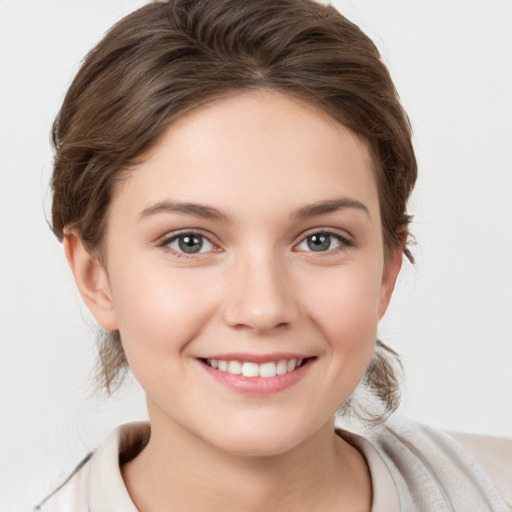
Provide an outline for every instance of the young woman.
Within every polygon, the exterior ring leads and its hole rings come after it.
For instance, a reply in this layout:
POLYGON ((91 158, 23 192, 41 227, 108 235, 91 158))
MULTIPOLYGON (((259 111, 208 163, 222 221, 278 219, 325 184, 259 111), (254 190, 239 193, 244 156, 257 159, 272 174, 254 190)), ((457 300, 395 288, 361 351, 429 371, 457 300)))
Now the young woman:
POLYGON ((66 97, 54 127, 53 230, 63 244, 80 293, 105 334, 101 350, 106 387, 114 386, 128 366, 146 393, 150 423, 122 425, 38 509, 44 511, 215 511, 219 510, 370 511, 509 511, 493 479, 459 444, 446 435, 408 420, 388 418, 398 404, 395 354, 376 339, 378 323, 386 311, 404 254, 409 258, 407 202, 417 177, 409 124, 388 73, 372 41, 335 10, 308 0, 172 0, 152 3, 121 20, 86 58, 66 97), (338 411, 357 414, 368 427, 358 433, 335 429, 334 418, 338 411))

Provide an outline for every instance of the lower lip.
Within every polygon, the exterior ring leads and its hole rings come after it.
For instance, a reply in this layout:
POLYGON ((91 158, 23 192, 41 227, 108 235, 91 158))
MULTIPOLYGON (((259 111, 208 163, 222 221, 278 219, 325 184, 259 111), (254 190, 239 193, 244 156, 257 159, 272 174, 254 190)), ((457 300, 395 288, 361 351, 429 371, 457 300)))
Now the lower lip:
POLYGON ((306 374, 309 370, 314 360, 309 358, 304 364, 293 371, 282 375, 277 375, 274 377, 246 377, 242 375, 236 375, 214 369, 201 361, 197 361, 213 379, 223 385, 242 393, 263 395, 277 393, 286 389, 298 383, 306 374))

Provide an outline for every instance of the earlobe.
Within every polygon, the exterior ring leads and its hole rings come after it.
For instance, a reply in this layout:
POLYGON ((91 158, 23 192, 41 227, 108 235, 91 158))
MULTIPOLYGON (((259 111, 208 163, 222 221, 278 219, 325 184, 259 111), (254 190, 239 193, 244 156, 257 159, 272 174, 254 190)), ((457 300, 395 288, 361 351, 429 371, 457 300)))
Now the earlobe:
POLYGON ((384 266, 382 280, 378 315, 380 320, 385 313, 390 302, 397 278, 402 265, 403 255, 403 247, 401 246, 393 249, 393 251, 385 261, 384 266))
POLYGON ((82 241, 79 234, 76 230, 66 230, 64 236, 63 243, 66 256, 80 293, 88 308, 101 326, 106 329, 112 331, 117 330, 117 323, 107 275, 106 271, 98 259, 87 250, 82 241))

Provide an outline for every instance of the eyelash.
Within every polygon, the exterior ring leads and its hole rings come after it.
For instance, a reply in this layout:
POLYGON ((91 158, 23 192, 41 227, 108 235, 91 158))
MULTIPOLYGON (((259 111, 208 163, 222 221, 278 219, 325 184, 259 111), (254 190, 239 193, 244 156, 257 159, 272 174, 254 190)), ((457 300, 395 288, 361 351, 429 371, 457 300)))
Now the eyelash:
MULTIPOLYGON (((199 231, 181 231, 165 237, 158 245, 172 251, 175 256, 179 258, 192 258, 204 253, 213 252, 219 252, 219 247, 211 241, 209 237, 199 231), (170 244, 188 236, 202 239, 201 250, 205 240, 211 245, 214 250, 201 251, 194 253, 187 253, 171 247, 170 244)), ((301 252, 308 252, 314 254, 331 254, 336 251, 341 251, 349 247, 353 246, 353 242, 338 232, 328 228, 311 231, 303 235, 299 242, 294 245, 294 250, 304 243, 307 243, 308 238, 315 236, 327 235, 337 240, 339 243, 336 247, 323 251, 318 251, 310 250, 301 252)))
POLYGON ((209 237, 199 231, 195 230, 189 230, 187 231, 181 231, 173 234, 162 239, 158 246, 160 246, 171 251, 176 257, 181 258, 189 258, 196 257, 199 255, 210 252, 218 252, 219 247, 211 241, 209 237), (174 242, 184 238, 188 236, 189 237, 196 237, 202 239, 201 250, 205 240, 214 248, 207 251, 202 251, 195 253, 189 253, 183 252, 169 246, 174 242))
POLYGON ((320 255, 332 254, 335 252, 342 251, 354 245, 352 241, 346 236, 344 236, 337 231, 329 228, 324 228, 322 229, 316 229, 312 231, 305 233, 302 237, 299 243, 295 244, 294 248, 295 248, 304 243, 307 243, 307 239, 313 236, 327 235, 333 238, 338 240, 339 245, 331 249, 324 251, 305 251, 313 254, 320 255))

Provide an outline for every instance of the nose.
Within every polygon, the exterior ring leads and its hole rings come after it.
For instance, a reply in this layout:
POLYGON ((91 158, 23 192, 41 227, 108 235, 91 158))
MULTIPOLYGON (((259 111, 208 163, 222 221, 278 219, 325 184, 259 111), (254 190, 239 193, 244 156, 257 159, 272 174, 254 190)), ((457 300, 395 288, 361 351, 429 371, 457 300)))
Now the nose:
POLYGON ((291 281, 285 267, 272 257, 249 257, 241 260, 231 272, 229 280, 228 298, 223 311, 224 319, 229 326, 239 329, 246 329, 262 333, 291 326, 297 319, 299 312, 291 281))

